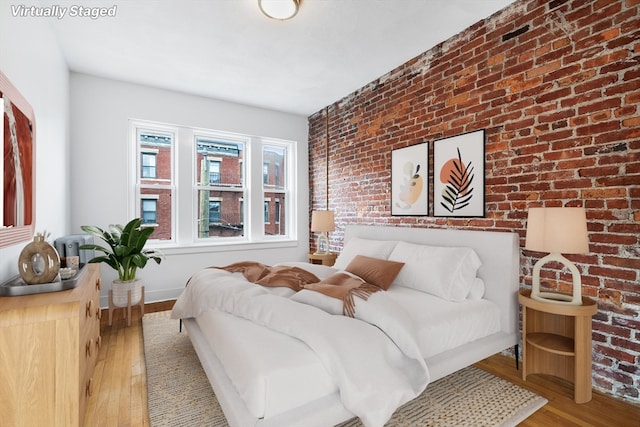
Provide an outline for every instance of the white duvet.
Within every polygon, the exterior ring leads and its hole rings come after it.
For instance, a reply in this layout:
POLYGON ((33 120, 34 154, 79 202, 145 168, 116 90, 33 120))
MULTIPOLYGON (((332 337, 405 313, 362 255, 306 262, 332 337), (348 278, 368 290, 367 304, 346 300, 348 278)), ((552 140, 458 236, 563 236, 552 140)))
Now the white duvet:
POLYGON ((412 322, 395 303, 381 292, 372 295, 367 302, 356 298, 356 319, 328 313, 312 305, 299 303, 289 299, 293 292, 284 288, 276 290, 276 294, 260 286, 247 282, 241 274, 214 269, 205 269, 195 274, 175 305, 172 314, 173 318, 195 318, 211 308, 215 308, 299 339, 313 350, 340 391, 340 397, 345 407, 358 416, 366 427, 383 426, 399 406, 420 394, 429 382, 429 373, 416 341, 412 322))

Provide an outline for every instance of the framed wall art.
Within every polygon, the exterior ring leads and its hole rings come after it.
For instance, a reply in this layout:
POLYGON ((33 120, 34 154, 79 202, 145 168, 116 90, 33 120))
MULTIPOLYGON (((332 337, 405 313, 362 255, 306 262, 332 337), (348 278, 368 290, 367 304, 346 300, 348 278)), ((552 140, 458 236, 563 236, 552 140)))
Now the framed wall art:
POLYGON ((6 75, 0 72, 0 109, 3 114, 0 130, 2 137, 2 150, 0 154, 0 219, 0 248, 12 245, 33 239, 35 220, 35 115, 31 106, 18 90, 9 80, 6 75))
POLYGON ((480 130, 434 141, 434 216, 459 217, 485 217, 485 192, 484 173, 485 151, 485 130, 480 130))
POLYGON ((397 216, 428 215, 429 211, 429 195, 428 180, 429 158, 429 146, 427 142, 399 149, 392 150, 391 173, 391 214, 397 216))

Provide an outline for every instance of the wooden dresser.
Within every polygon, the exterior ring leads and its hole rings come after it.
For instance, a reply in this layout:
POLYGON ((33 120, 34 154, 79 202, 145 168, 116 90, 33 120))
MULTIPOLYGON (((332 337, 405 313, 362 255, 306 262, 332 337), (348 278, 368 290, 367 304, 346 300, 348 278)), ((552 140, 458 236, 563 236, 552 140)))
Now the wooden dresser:
POLYGON ((101 341, 100 332, 100 287, 99 264, 89 264, 81 270, 77 288, 64 291, 22 296, 0 297, 0 425, 20 427, 51 426, 83 426, 86 402, 92 391, 92 378, 101 341))

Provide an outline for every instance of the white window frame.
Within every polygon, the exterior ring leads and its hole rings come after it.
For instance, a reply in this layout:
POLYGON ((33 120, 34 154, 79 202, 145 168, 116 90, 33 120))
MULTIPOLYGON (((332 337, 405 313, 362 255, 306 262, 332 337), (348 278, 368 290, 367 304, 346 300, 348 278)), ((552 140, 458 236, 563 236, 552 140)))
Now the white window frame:
POLYGON ((130 194, 128 200, 130 201, 130 205, 128 209, 130 218, 136 218, 141 216, 141 200, 149 197, 143 197, 140 191, 142 187, 139 182, 142 166, 140 161, 142 152, 148 152, 148 149, 141 149, 139 143, 139 135, 140 131, 145 131, 172 134, 171 177, 170 183, 165 184, 161 184, 162 180, 158 178, 150 178, 159 184, 144 188, 165 189, 169 189, 171 193, 171 209, 172 213, 171 230, 171 239, 165 240, 149 239, 150 246, 163 245, 173 245, 176 241, 176 182, 178 158, 177 149, 179 145, 179 129, 174 126, 137 120, 129 120, 130 139, 131 148, 127 151, 130 155, 128 172, 130 172, 129 181, 130 194))
MULTIPOLYGON (((168 133, 172 133, 173 139, 171 167, 173 182, 171 186, 172 204, 171 240, 150 240, 148 245, 162 248, 171 252, 174 247, 177 253, 189 253, 193 247, 199 252, 209 250, 214 251, 223 250, 231 245, 240 245, 244 248, 254 244, 256 249, 267 243, 270 247, 288 246, 293 243, 297 244, 297 220, 298 202, 296 196, 297 145, 295 141, 282 140, 200 128, 192 128, 141 120, 131 119, 130 124, 130 136, 131 144, 129 164, 130 178, 129 212, 131 217, 139 217, 140 191, 137 180, 140 175, 140 151, 138 141, 138 129, 168 133), (197 217, 198 213, 197 198, 199 187, 196 182, 197 173, 196 137, 212 138, 232 142, 243 142, 245 151, 240 164, 244 187, 240 200, 244 208, 242 219, 244 232, 242 237, 198 237, 197 217), (263 150, 265 145, 283 147, 286 152, 285 174, 279 178, 284 181, 284 191, 274 191, 283 195, 287 203, 281 204, 281 215, 285 216, 286 235, 265 235, 265 229, 263 205, 265 190, 263 182, 263 150)), ((268 192, 275 192, 269 187, 268 192)))
MULTIPOLYGON (((279 190, 274 187, 267 190, 271 193, 275 193, 276 200, 280 201, 280 216, 282 216, 283 210, 283 206, 285 206, 284 211, 285 219, 284 224, 287 234, 292 233, 296 224, 297 201, 295 197, 296 191, 295 187, 296 179, 296 161, 297 155, 296 150, 297 146, 294 142, 270 138, 262 138, 260 142, 260 153, 263 158, 264 146, 279 147, 285 149, 285 175, 281 170, 279 178, 283 182, 282 186, 285 190, 279 190), (291 202, 292 206, 288 207, 291 202)), ((282 237, 278 235, 264 236, 265 240, 275 240, 282 237)), ((262 194, 264 195, 265 191, 264 184, 264 180, 262 177, 261 182, 263 182, 262 194)), ((264 164, 265 159, 261 158, 261 164, 264 164)), ((281 220, 278 224, 282 223, 281 220)))

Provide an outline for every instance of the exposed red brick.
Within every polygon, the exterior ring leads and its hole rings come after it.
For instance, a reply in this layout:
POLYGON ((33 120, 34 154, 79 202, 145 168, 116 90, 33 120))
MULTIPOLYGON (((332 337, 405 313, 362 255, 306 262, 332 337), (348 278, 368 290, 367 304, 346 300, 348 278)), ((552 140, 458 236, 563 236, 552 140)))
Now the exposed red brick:
MULTIPOLYGON (((599 312, 594 318, 594 387, 640 403, 636 387, 640 380, 637 368, 639 348, 640 282, 640 139, 640 69, 638 65, 640 14, 640 0, 578 2, 569 0, 550 9, 548 0, 516 0, 512 5, 415 58, 331 106, 329 176, 330 205, 336 208, 338 224, 367 223, 423 227, 511 231, 517 233, 523 246, 528 208, 536 206, 584 206, 587 210, 590 254, 572 256, 582 273, 583 293, 598 300, 599 312), (390 212, 390 158, 392 149, 485 128, 485 218, 391 217, 390 212), (529 24, 530 30, 503 43, 501 36, 529 24)), ((309 118, 310 206, 321 206, 324 202, 324 167, 315 167, 324 164, 324 116, 322 110, 309 118)), ((551 287, 568 290, 571 276, 559 266, 545 267, 543 282, 551 287)), ((531 286, 531 266, 543 255, 524 250, 520 267, 521 287, 531 286)), ((332 233, 332 247, 339 249, 342 244, 342 229, 332 233)), ((433 214, 434 195, 431 184, 430 207, 433 214)), ((430 183, 436 173, 430 163, 430 183)))

